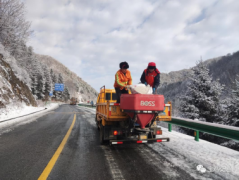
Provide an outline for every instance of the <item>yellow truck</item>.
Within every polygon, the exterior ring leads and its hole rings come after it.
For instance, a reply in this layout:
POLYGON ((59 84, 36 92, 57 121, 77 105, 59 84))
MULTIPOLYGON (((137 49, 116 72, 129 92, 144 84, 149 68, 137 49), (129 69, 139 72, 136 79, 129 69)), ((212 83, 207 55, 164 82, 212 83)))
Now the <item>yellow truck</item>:
POLYGON ((159 136, 163 134, 161 128, 157 126, 156 121, 171 121, 171 117, 172 107, 171 103, 164 104, 164 99, 163 95, 145 94, 121 94, 121 103, 117 105, 116 101, 117 97, 114 89, 105 89, 105 85, 100 89, 100 93, 98 95, 96 106, 96 124, 100 132, 100 140, 101 144, 109 143, 111 145, 115 144, 140 143, 166 142, 170 139, 161 137, 159 136))

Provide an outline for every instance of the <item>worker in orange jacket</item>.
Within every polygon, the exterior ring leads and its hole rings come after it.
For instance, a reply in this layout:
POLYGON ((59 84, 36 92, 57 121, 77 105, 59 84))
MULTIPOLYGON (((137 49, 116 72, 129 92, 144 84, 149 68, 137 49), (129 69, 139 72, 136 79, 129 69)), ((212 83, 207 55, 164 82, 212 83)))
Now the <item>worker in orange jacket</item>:
POLYGON ((151 61, 148 65, 147 69, 144 70, 141 77, 141 83, 146 84, 144 85, 149 85, 151 86, 153 90, 153 94, 157 93, 156 92, 156 90, 160 83, 160 73, 158 69, 156 67, 156 63, 152 62, 151 61))
POLYGON ((120 66, 120 71, 119 69, 115 75, 115 81, 114 85, 117 97, 117 103, 120 103, 120 98, 121 94, 128 94, 128 90, 127 87, 128 85, 132 85, 132 79, 131 74, 129 70, 126 70, 130 67, 129 66, 127 62, 121 62, 119 66, 120 66))

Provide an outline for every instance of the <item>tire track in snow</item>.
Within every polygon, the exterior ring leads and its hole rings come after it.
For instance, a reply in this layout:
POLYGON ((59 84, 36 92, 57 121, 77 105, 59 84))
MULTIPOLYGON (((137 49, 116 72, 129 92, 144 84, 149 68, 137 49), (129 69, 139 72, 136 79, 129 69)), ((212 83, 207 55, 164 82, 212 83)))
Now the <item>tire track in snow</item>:
POLYGON ((161 144, 148 144, 148 150, 146 150, 152 152, 150 153, 154 153, 157 155, 162 155, 165 159, 166 161, 170 161, 171 164, 181 171, 190 174, 191 178, 206 180, 213 180, 211 179, 223 180, 223 178, 213 173, 207 174, 208 173, 201 174, 203 173, 198 172, 196 168, 199 163, 195 163, 198 162, 194 159, 190 159, 186 156, 184 156, 178 152, 173 149, 169 148, 165 145, 163 143, 161 144))
MULTIPOLYGON (((164 158, 160 157, 158 154, 154 153, 151 149, 146 146, 142 147, 144 148, 138 146, 138 147, 135 148, 136 152, 148 163, 157 171, 162 171, 162 172, 167 178, 172 179, 177 179, 180 177, 182 177, 182 173, 180 173, 180 176, 178 171, 172 163, 164 158)), ((192 179, 192 177, 188 178, 189 177, 184 177, 185 180, 188 179, 192 179)))
MULTIPOLYGON (((110 169, 110 171, 112 175, 112 179, 115 180, 125 180, 120 169, 119 168, 112 154, 112 152, 109 146, 106 146, 102 145, 101 147, 104 152, 108 165, 110 169)), ((86 113, 85 115, 80 115, 84 118, 87 119, 87 120, 91 125, 96 127, 95 119, 93 117, 95 114, 95 112, 91 111, 87 111, 85 107, 84 109, 86 113)))
POLYGON ((103 146, 102 147, 103 151, 104 149, 105 156, 109 166, 112 176, 113 179, 116 180, 124 180, 124 178, 121 171, 118 166, 112 154, 112 152, 110 148, 111 147, 103 146))

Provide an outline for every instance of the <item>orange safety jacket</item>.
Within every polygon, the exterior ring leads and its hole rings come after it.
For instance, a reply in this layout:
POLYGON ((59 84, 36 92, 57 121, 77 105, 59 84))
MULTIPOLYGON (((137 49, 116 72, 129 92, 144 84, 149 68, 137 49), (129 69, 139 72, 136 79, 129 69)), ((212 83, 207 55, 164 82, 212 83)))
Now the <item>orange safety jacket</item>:
POLYGON ((150 74, 146 68, 144 71, 145 75, 145 79, 148 84, 152 87, 154 86, 154 78, 160 73, 157 68, 156 70, 155 70, 151 73, 150 74))
POLYGON ((124 87, 127 85, 132 85, 132 79, 131 74, 129 70, 128 71, 127 69, 125 74, 120 70, 122 69, 118 70, 116 74, 115 75, 115 80, 114 87, 116 88, 120 88, 122 90, 125 88, 127 91, 127 88, 124 87))

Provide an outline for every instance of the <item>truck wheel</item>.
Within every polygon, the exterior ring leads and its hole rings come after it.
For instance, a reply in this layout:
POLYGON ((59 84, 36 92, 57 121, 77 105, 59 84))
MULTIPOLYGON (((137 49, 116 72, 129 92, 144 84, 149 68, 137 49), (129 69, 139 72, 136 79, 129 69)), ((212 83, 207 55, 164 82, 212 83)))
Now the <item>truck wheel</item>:
POLYGON ((97 118, 95 118, 96 125, 98 130, 100 130, 99 123, 97 120, 97 118))
POLYGON ((103 145, 105 141, 104 140, 104 126, 100 125, 100 143, 103 145))

